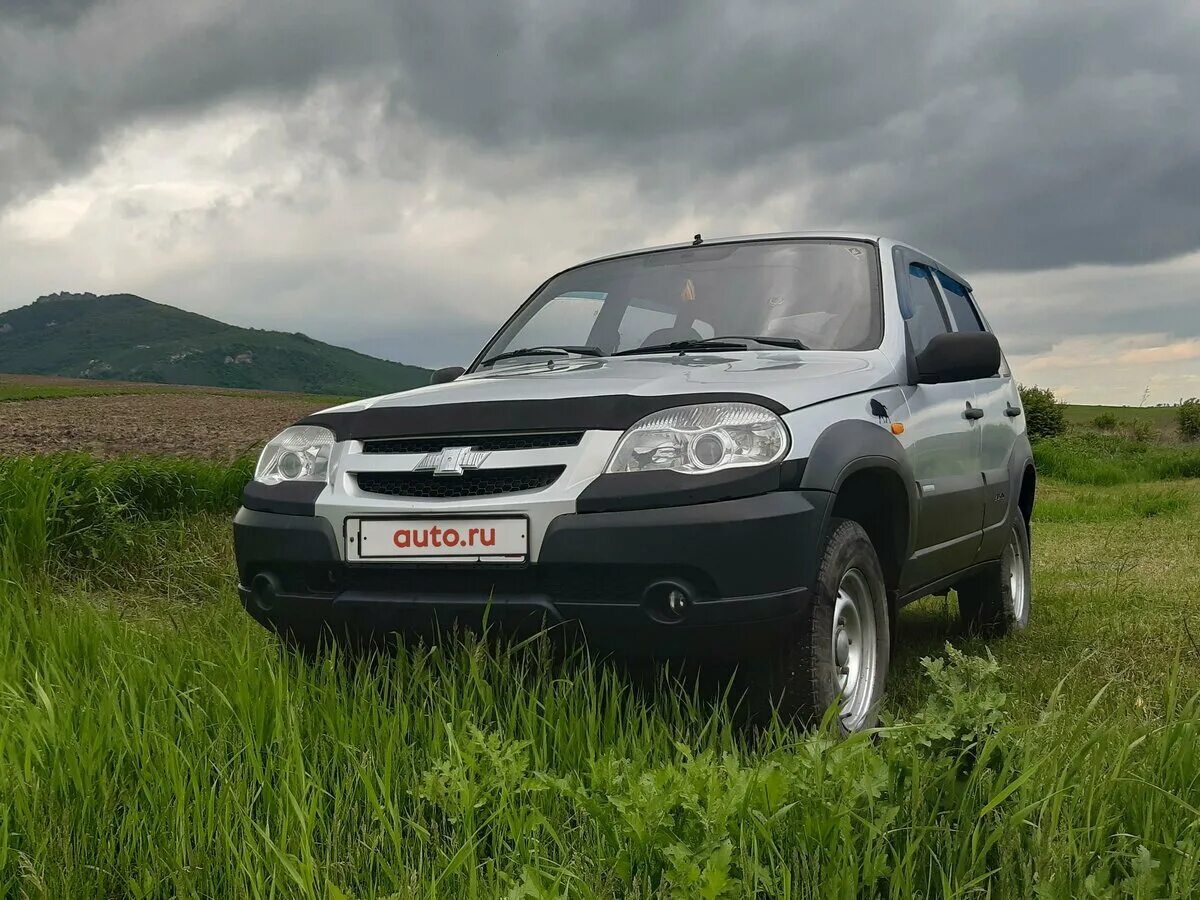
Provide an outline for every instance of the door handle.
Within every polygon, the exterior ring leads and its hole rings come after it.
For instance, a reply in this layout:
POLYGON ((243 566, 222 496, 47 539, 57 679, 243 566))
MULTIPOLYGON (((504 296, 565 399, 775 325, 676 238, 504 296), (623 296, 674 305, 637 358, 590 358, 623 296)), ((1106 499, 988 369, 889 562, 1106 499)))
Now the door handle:
POLYGON ((1006 408, 1004 413, 1007 417, 1014 418, 1022 414, 1022 409, 1018 406, 1013 406, 1010 402, 1006 402, 1006 408))
POLYGON ((986 412, 981 408, 975 408, 968 402, 966 406, 966 409, 963 414, 966 419, 971 420, 975 420, 983 418, 986 412))

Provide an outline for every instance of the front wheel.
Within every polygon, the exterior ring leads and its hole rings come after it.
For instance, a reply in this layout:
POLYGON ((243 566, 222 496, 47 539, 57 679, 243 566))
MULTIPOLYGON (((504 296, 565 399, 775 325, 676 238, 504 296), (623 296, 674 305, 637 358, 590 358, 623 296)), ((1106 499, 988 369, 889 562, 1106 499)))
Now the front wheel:
POLYGON ((957 586, 960 614, 964 625, 968 631, 998 636, 1025 629, 1029 621, 1031 593, 1030 546, 1028 531, 1023 515, 1018 510, 1010 524, 1008 538, 1000 560, 957 586))
POLYGON ((760 666, 757 700, 770 699, 782 717, 812 724, 820 721, 830 707, 837 705, 841 730, 850 734, 876 725, 889 664, 890 634, 886 588, 878 557, 869 538, 858 522, 834 519, 819 569, 813 600, 760 666))

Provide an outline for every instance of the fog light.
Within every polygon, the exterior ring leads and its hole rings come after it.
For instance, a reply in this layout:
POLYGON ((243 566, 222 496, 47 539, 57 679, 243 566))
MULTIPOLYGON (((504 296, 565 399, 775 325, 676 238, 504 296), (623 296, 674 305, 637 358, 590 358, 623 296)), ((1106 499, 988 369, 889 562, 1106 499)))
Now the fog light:
POLYGON ((252 597, 258 608, 264 611, 270 611, 275 605, 278 596, 281 592, 281 585, 277 578, 270 573, 260 572, 254 576, 250 585, 252 597))
POLYGON ((693 603, 693 595, 691 589, 684 583, 673 580, 655 582, 648 586, 643 596, 643 606, 649 616, 656 621, 666 624, 678 623, 686 617, 693 603))

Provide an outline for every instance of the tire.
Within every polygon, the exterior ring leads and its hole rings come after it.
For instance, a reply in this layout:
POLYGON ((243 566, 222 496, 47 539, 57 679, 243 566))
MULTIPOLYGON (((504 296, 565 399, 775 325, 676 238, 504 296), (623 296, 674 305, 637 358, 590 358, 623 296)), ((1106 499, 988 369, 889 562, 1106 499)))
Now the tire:
POLYGON ((1022 630, 1028 625, 1031 602, 1030 548, 1028 530, 1023 516, 1018 509, 1009 527, 1009 536, 1000 560, 957 586, 960 613, 964 627, 970 632, 991 636, 1000 636, 1022 630))
POLYGON ((862 527, 854 521, 834 519, 821 559, 813 600, 760 663, 750 707, 759 719, 773 708, 785 719, 811 725, 819 723, 833 704, 840 704, 839 721, 842 732, 848 734, 876 726, 885 686, 890 654, 890 626, 886 586, 875 549, 862 527))

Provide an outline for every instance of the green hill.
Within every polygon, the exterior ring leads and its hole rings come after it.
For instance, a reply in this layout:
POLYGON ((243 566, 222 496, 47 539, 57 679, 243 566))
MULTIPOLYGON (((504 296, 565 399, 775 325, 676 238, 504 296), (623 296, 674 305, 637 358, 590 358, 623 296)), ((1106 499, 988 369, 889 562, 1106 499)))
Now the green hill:
POLYGON ((287 391, 324 394, 370 396, 429 384, 430 370, 388 361, 317 341, 305 335, 236 327, 210 318, 128 294, 102 296, 61 293, 40 298, 30 305, 0 313, 0 372, 287 391))

